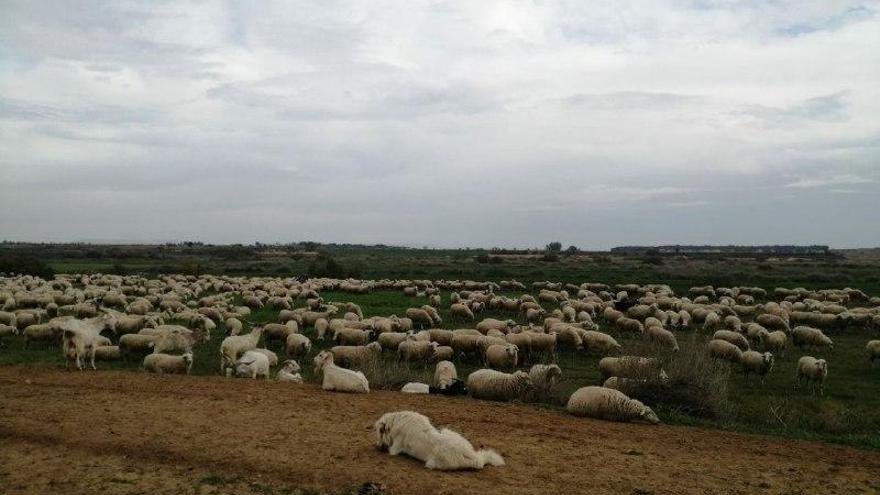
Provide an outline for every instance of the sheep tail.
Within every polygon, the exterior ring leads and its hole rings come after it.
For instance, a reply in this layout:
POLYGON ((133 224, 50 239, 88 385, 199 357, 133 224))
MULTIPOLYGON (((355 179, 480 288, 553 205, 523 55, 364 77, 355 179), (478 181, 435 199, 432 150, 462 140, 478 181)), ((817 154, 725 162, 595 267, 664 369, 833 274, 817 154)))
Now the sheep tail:
POLYGON ((500 454, 495 451, 491 449, 481 449, 476 451, 477 456, 483 466, 487 465, 494 466, 502 466, 505 464, 504 460, 500 454))

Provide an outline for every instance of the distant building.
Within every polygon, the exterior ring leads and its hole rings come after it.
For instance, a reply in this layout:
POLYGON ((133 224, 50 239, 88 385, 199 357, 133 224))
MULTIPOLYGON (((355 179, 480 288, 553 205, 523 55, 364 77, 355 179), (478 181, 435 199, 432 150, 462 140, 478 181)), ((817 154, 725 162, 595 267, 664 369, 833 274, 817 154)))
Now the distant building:
POLYGON ((656 254, 665 255, 716 254, 747 255, 801 256, 807 256, 826 255, 830 253, 830 248, 826 245, 810 245, 806 246, 786 245, 747 246, 675 245, 665 245, 663 246, 623 246, 611 248, 611 252, 615 254, 634 255, 656 254))

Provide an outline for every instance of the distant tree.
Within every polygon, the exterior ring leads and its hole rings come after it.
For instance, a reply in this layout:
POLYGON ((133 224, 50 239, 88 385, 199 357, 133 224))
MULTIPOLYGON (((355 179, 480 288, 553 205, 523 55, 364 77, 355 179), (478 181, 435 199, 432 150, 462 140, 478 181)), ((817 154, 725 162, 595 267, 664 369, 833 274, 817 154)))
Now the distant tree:
POLYGON ((562 250, 562 246, 561 242, 555 241, 546 245, 546 250, 551 252, 555 252, 557 253, 561 251, 562 250))
POLYGON ((576 246, 572 245, 570 245, 566 250, 566 254, 571 255, 577 254, 579 250, 576 246))

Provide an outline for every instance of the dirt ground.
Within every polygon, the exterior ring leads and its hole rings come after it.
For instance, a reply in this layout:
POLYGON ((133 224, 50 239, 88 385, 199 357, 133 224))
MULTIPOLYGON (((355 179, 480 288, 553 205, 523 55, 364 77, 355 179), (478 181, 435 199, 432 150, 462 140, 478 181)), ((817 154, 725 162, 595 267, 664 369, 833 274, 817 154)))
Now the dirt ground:
POLYGON ((818 493, 829 494, 880 493, 880 453, 830 445, 684 427, 610 423, 572 417, 559 412, 518 405, 483 402, 470 399, 377 392, 366 395, 331 394, 309 385, 301 386, 207 377, 159 377, 127 372, 66 372, 40 368, 0 367, 0 494, 88 494, 339 493, 373 482, 390 494, 522 494, 607 493, 622 494, 818 493), (428 415, 436 425, 451 426, 476 444, 493 447, 505 457, 508 465, 476 472, 442 473, 429 471, 414 459, 384 455, 375 449, 370 426, 383 412, 412 409, 428 415))

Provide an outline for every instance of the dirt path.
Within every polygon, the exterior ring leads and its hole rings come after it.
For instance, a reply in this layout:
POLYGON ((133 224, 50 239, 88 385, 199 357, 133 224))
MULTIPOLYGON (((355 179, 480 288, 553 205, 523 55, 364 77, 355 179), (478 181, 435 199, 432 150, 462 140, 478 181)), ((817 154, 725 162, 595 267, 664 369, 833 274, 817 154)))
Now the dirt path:
POLYGON ((572 417, 553 411, 460 398, 415 396, 386 392, 357 395, 327 393, 312 387, 206 377, 156 377, 127 372, 68 373, 49 369, 0 367, 0 494, 79 493, 296 493, 296 487, 330 493, 372 482, 383 483, 389 494, 429 494, 683 493, 802 493, 847 494, 880 492, 880 453, 830 445, 682 427, 608 423, 572 417), (428 415, 436 425, 447 425, 461 432, 476 445, 484 444, 502 452, 509 465, 477 472, 435 473, 413 459, 388 457, 374 449, 372 432, 367 429, 383 412, 410 408, 428 415))

